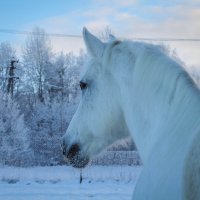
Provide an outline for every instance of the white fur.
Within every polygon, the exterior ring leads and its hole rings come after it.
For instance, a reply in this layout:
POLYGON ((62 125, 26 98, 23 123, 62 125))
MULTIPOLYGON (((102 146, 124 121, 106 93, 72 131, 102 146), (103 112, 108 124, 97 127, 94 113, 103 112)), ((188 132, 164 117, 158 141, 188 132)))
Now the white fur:
POLYGON ((88 84, 88 88, 83 91, 79 107, 71 122, 67 132, 64 138, 68 145, 75 143, 81 144, 81 151, 82 155, 92 157, 101 151, 110 144, 119 139, 124 138, 130 134, 133 138, 136 144, 144 164, 144 168, 133 195, 134 200, 200 200, 200 103, 200 92, 184 69, 176 62, 167 55, 166 51, 162 47, 149 44, 126 41, 122 42, 114 40, 106 44, 96 38, 84 29, 84 39, 91 57, 90 61, 87 64, 87 68, 81 80, 88 84))

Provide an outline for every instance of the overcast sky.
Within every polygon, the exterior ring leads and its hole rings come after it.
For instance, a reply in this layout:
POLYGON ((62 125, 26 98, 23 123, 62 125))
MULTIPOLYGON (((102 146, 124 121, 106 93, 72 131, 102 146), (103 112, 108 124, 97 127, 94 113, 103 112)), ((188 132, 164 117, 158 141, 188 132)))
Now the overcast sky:
MULTIPOLYGON (((193 38, 200 39, 200 0, 70 0, 0 0, 0 29, 10 29, 31 31, 33 27, 38 26, 45 29, 48 33, 55 33, 81 35, 82 27, 86 27, 92 32, 97 35, 108 26, 117 37, 124 38, 193 38)), ((200 42, 179 42, 169 42, 172 49, 176 49, 179 56, 187 64, 200 66, 200 42)), ((57 51, 62 50, 66 52, 71 51, 77 52, 83 45, 82 38, 61 38, 51 37, 53 48, 57 51)), ((23 45, 26 35, 21 35, 4 33, 0 32, 0 42, 8 40, 18 49, 23 45)))

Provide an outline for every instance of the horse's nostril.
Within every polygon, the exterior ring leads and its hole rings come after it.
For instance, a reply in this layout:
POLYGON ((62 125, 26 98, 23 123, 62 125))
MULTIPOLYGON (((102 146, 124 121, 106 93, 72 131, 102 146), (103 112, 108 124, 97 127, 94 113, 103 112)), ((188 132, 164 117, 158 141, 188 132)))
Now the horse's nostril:
POLYGON ((80 148, 78 144, 73 144, 70 148, 68 152, 67 157, 68 159, 72 158, 77 155, 80 150, 80 148))

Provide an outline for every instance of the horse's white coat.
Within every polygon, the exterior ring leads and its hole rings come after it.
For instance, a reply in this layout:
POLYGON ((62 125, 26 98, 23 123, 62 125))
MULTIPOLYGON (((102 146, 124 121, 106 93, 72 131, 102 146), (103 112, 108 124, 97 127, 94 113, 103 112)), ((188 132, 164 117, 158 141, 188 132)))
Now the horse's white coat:
POLYGON ((83 92, 79 107, 71 122, 64 140, 69 145, 75 142, 81 144, 81 155, 91 157, 118 139, 123 138, 130 134, 133 138, 136 144, 144 164, 144 168, 133 195, 134 200, 200 200, 200 94, 199 90, 186 72, 177 62, 170 58, 162 47, 149 44, 128 41, 120 42, 116 40, 112 41, 107 44, 103 43, 84 29, 83 34, 87 48, 91 56, 90 60, 87 64, 87 68, 81 80, 87 83, 88 87, 83 92))

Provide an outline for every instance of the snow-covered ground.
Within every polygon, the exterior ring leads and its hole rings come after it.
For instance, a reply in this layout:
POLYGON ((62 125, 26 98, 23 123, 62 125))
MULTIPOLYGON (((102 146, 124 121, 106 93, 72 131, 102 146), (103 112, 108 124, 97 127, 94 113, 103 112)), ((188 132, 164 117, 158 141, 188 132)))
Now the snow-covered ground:
POLYGON ((91 166, 83 170, 83 180, 81 184, 79 182, 80 174, 79 170, 64 166, 58 166, 54 167, 45 167, 23 168, 15 168, 9 167, 5 168, 1 167, 0 170, 0 200, 91 200, 130 200, 133 191, 141 170, 141 167, 125 166, 108 166, 104 167, 100 166, 91 166))

